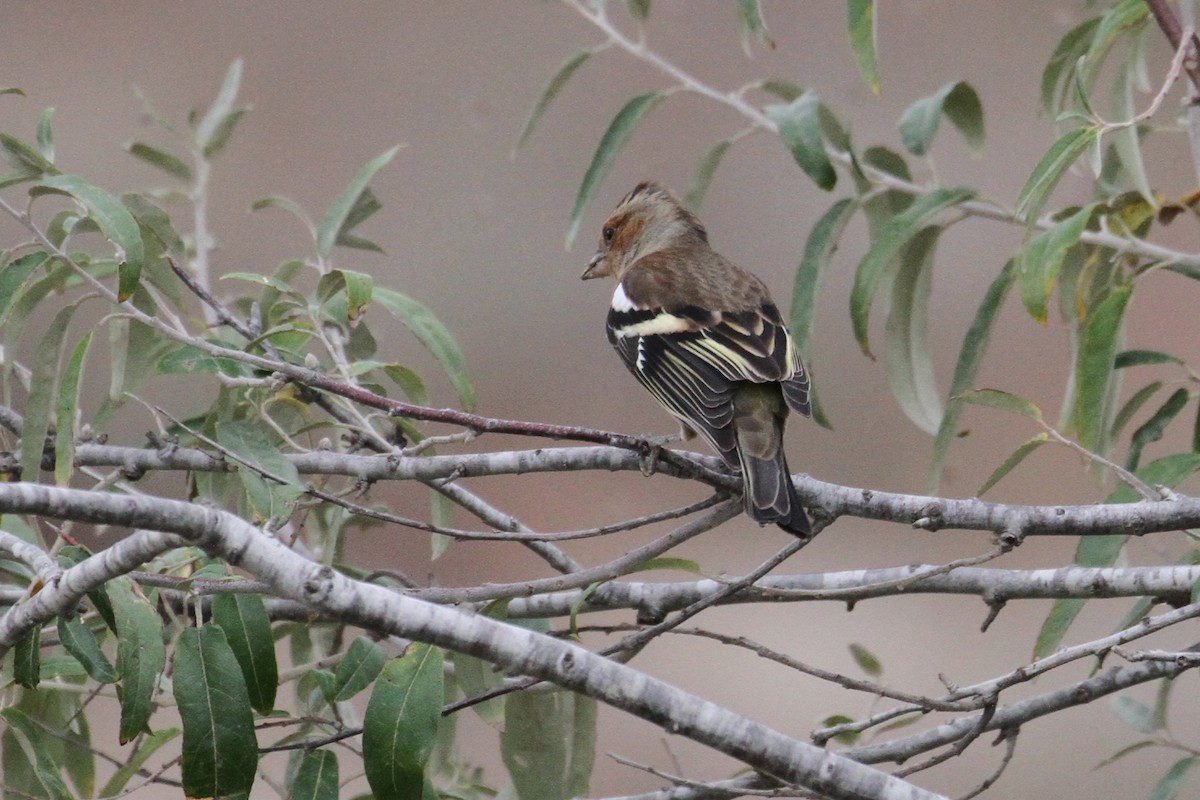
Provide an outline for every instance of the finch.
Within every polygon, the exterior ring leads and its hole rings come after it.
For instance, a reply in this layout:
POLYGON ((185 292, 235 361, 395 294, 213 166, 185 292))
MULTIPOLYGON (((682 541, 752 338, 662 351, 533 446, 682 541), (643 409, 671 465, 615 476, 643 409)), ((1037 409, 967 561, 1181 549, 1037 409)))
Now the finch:
POLYGON ((788 330, 765 285, 756 276, 736 266, 711 248, 704 226, 663 185, 642 182, 622 200, 604 224, 598 249, 581 277, 585 280, 609 275, 618 282, 607 318, 607 337, 635 377, 681 424, 684 439, 700 434, 731 468, 741 470, 746 513, 761 524, 772 523, 801 538, 810 534, 810 523, 797 497, 784 454, 783 435, 789 408, 807 417, 810 413, 809 379, 788 330))

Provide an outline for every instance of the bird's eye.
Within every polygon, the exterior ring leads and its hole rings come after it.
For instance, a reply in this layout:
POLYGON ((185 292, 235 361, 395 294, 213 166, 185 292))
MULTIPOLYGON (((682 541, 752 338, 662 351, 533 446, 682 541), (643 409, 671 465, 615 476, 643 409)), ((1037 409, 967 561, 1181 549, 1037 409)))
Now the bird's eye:
POLYGON ((611 226, 608 226, 603 229, 603 237, 606 242, 611 242, 615 233, 615 227, 611 226))

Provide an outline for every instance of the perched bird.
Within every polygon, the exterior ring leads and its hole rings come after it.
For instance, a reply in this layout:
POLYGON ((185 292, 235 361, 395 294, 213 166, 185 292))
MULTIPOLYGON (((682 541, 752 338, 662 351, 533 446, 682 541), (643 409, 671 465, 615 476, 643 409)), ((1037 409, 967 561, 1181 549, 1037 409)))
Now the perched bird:
POLYGON ((809 522, 794 490, 783 449, 783 435, 788 408, 809 416, 809 380, 792 339, 765 285, 755 276, 733 264, 710 248, 705 227, 666 189, 657 183, 641 183, 620 202, 603 226, 598 250, 581 277, 585 280, 609 275, 618 282, 607 318, 607 337, 633 374, 680 423, 685 440, 699 432, 729 466, 743 473, 745 511, 760 524, 770 522, 800 537, 810 534, 809 522))

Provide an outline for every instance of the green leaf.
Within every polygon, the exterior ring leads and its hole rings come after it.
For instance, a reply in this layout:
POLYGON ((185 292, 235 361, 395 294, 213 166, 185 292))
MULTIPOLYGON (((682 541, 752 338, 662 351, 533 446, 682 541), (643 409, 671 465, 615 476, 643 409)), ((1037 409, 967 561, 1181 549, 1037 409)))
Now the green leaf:
POLYGON ((48 160, 35 148, 21 139, 6 133, 0 133, 0 154, 23 178, 30 179, 45 175, 60 175, 60 170, 48 160))
POLYGON ((1148 444, 1161 440, 1167 426, 1183 409, 1189 401, 1188 389, 1181 388, 1176 390, 1154 414, 1133 433, 1125 465, 1128 470, 1136 470, 1144 447, 1148 444))
POLYGON ((118 301, 123 302, 130 298, 139 281, 144 259, 144 245, 137 222, 123 204, 116 197, 76 176, 70 175, 58 175, 44 179, 33 187, 30 191, 47 190, 72 196, 87 209, 88 217, 96 223, 103 235, 116 246, 120 263, 119 274, 118 301))
POLYGON ((641 22, 646 20, 649 16, 651 5, 651 0, 627 0, 626 6, 630 14, 636 21, 641 22))
POLYGON ((338 800, 340 777, 337 757, 332 751, 324 749, 306 751, 302 757, 290 795, 291 800, 338 800))
POLYGON ((149 719, 155 708, 153 696, 158 680, 165 666, 166 655, 162 635, 162 623, 157 613, 131 579, 126 576, 120 576, 107 582, 105 588, 116 624, 117 642, 117 666, 120 677, 121 718, 119 728, 119 742, 124 745, 148 730, 149 719))
POLYGON ((104 798, 113 797, 121 793, 130 780, 136 776, 150 758, 164 745, 175 739, 181 732, 181 728, 168 728, 147 735, 139 741, 138 746, 133 752, 128 755, 128 759, 111 777, 100 791, 98 796, 104 798))
POLYGON ((1112 755, 1104 759, 1096 765, 1095 769, 1099 769, 1110 765, 1130 754, 1158 744, 1155 740, 1150 739, 1148 740, 1142 740, 1122 748, 1112 755))
MULTIPOLYGON (((795 274, 789 318, 789 328, 801 358, 810 371, 813 369, 811 339, 814 319, 816 297, 821 280, 843 231, 859 206, 854 198, 845 198, 826 211, 813 227, 806 242, 803 256, 795 274)), ((814 381, 810 388, 810 399, 814 421, 826 428, 832 427, 818 399, 817 385, 814 381)))
POLYGON ((40 679, 41 668, 40 649, 40 628, 34 628, 16 642, 14 649, 14 681, 19 685, 29 689, 36 689, 40 679))
POLYGON ((595 715, 595 701, 568 692, 554 691, 537 693, 518 693, 507 697, 505 727, 501 735, 501 754, 519 798, 523 800, 563 800, 588 794, 588 785, 594 757, 595 715))
POLYGON ((747 56, 751 56, 750 37, 756 38, 760 45, 769 50, 775 49, 775 44, 768 34, 762 16, 760 0, 738 0, 738 20, 743 49, 747 56))
POLYGON ((1101 16, 1099 24, 1088 45, 1085 55, 1080 64, 1079 84, 1082 91, 1086 92, 1090 90, 1103 66, 1108 52, 1121 35, 1143 24, 1147 19, 1149 12, 1148 6, 1141 0, 1122 0, 1101 16))
POLYGON ((215 147, 218 149, 224 144, 223 134, 228 135, 231 115, 241 115, 233 107, 239 91, 243 68, 243 59, 237 58, 232 62, 227 70, 221 87, 214 101, 196 126, 196 139, 207 159, 214 154, 209 151, 215 147))
MULTIPOLYGON (((0 712, 8 727, 8 731, 17 739, 26 759, 33 768, 33 777, 35 782, 31 788, 35 788, 40 796, 56 800, 73 800, 73 796, 61 777, 60 768, 50 756, 50 742, 47 735, 33 718, 17 707, 9 707, 0 712)), ((5 768, 9 767, 7 758, 5 768)))
POLYGON ((1008 456, 1003 463, 992 472, 976 493, 976 497, 981 497, 994 486, 1033 452, 1049 440, 1048 434, 1042 432, 1029 439, 1008 456))
POLYGON ((55 467, 55 481, 57 486, 67 486, 73 473, 76 435, 75 422, 80 397, 81 381, 84 361, 92 339, 90 330, 77 345, 73 351, 60 378, 56 408, 55 467))
POLYGON ((836 185, 837 174, 826 152, 820 117, 820 99, 814 90, 808 90, 790 104, 775 104, 764 107, 764 112, 775 125, 781 139, 803 171, 822 189, 829 191, 836 185))
POLYGON ((1147 800, 1174 800, 1179 794, 1181 788, 1188 775, 1199 759, 1195 756, 1188 756, 1177 761, 1172 765, 1155 786, 1147 800))
POLYGON ((212 619, 223 631, 242 672, 252 708, 265 716, 273 711, 278 683, 278 672, 270 620, 262 597, 257 594, 231 593, 216 595, 212 601, 212 619))
POLYGON ((205 160, 211 161, 223 150, 231 136, 237 124, 246 113, 246 109, 234 109, 220 120, 210 139, 203 149, 202 153, 205 160))
POLYGON ((1155 381, 1137 391, 1121 408, 1115 416, 1109 434, 1109 441, 1115 442, 1126 425, 1130 420, 1150 398, 1155 393, 1165 385, 1162 381, 1155 381))
POLYGON ((1105 444, 1103 437, 1111 418, 1109 413, 1110 385, 1113 379, 1114 363, 1120 337, 1125 310, 1133 288, 1127 285, 1115 288, 1092 312, 1084 323, 1074 374, 1075 398, 1073 407, 1072 426, 1077 433, 1081 445, 1091 451, 1102 452, 1105 444))
POLYGON ((879 659, 864 646, 858 643, 850 643, 849 650, 857 666, 866 674, 872 678, 878 678, 882 676, 883 671, 883 667, 879 659))
POLYGON ((368 274, 347 270, 337 270, 344 276, 346 288, 348 316, 351 325, 355 324, 366 312, 372 299, 373 278, 368 274))
POLYGON ((876 32, 874 14, 874 0, 848 0, 848 29, 851 47, 861 75, 872 92, 877 95, 881 93, 881 79, 877 62, 876 32))
POLYGON ((960 395, 969 390, 973 385, 991 336, 992 329, 1015 278, 1015 260, 1010 259, 989 286, 963 341, 956 364, 943 416, 940 422, 932 450, 931 464, 927 480, 927 492, 932 495, 937 492, 949 445, 957 433, 963 405, 960 395))
MULTIPOLYGON (((455 669, 455 678, 466 697, 476 697, 501 685, 504 680, 504 673, 493 665, 478 658, 461 653, 456 652, 451 655, 455 669)), ((506 697, 497 697, 472 704, 471 709, 487 724, 499 727, 504 723, 506 697)), ((486 605, 480 613, 490 618, 503 621, 507 619, 508 601, 496 601, 486 605)))
MULTIPOLYGON (((1200 470, 1200 454, 1185 453, 1166 456, 1142 466, 1135 474, 1146 484, 1152 486, 1160 485, 1172 488, 1185 478, 1200 470)), ((1082 599, 1069 598, 1056 600, 1039 634, 1034 653, 1035 659, 1049 654, 1058 647, 1067 630, 1085 603, 1082 599)), ((1094 567, 1107 567, 1112 565, 1128 537, 1124 533, 1082 537, 1076 549, 1075 562, 1081 566, 1094 567)), ((1127 485, 1122 484, 1105 501, 1109 503, 1134 503, 1141 499, 1137 492, 1127 485)))
POLYGON ((378 156, 361 169, 340 196, 333 202, 318 226, 316 244, 318 253, 323 259, 329 257, 335 244, 361 220, 354 218, 363 212, 361 208, 353 215, 362 195, 368 191, 368 184, 380 169, 391 161, 401 146, 397 145, 378 156))
POLYGON ((365 713, 363 725, 363 763, 368 782, 374 795, 381 798, 418 798, 424 790, 424 770, 436 739, 443 697, 443 657, 439 648, 414 642, 403 657, 389 663, 376 683, 365 713))
MULTIPOLYGON (((524 147, 548 108, 574 74, 592 55, 592 51, 584 49, 572 52, 559 68, 544 89, 523 126, 514 149, 514 154, 524 147)), ((645 10, 648 14, 649 5, 647 1, 645 10)), ((644 19, 644 16, 636 18, 644 19)))
POLYGON ((640 572, 662 570, 678 570, 700 575, 704 574, 698 563, 690 559, 674 557, 657 557, 641 562, 623 573, 627 575, 640 572))
POLYGON ((1167 363, 1181 365, 1185 363, 1182 359, 1174 355, 1162 351, 1141 349, 1121 351, 1115 358, 1114 368, 1118 369, 1136 366, 1159 364, 1167 363))
POLYGON ((48 162, 53 162, 55 158, 55 149, 53 140, 52 125, 55 108, 45 108, 39 117, 36 129, 36 139, 39 152, 48 162))
POLYGON ((1061 39, 1042 73, 1041 84, 1041 97, 1044 110, 1049 114, 1056 114, 1056 97, 1063 96, 1072 84, 1072 77, 1079 59, 1088 49, 1101 19, 1097 16, 1084 21, 1066 33, 1061 39))
POLYGON ((906 209, 883 224, 867 253, 858 265, 851 297, 851 314, 855 335, 864 354, 872 358, 868 336, 869 315, 874 296, 888 268, 905 245, 940 212, 973 197, 975 192, 966 188, 940 188, 920 197, 906 209))
MULTIPOLYGON (((1157 204, 1153 190, 1150 184, 1142 154, 1139 126, 1129 125, 1110 132, 1110 140, 1133 187, 1152 208, 1156 208, 1157 204)), ((1112 104, 1114 117, 1119 120, 1131 120, 1138 114, 1134 98, 1133 78, 1130 74, 1133 65, 1122 65, 1114 79, 1112 104)))
POLYGON ((723 139, 711 148, 698 165, 690 187, 685 196, 684 205, 695 214, 700 212, 710 187, 715 171, 733 143, 733 139, 723 139))
POLYGON ((588 204, 638 123, 664 96, 661 92, 651 91, 632 98, 618 112, 601 138, 579 188, 572 211, 566 237, 566 246, 571 247, 578 233, 584 212, 588 204))
POLYGON ((247 464, 238 465, 238 472, 251 505, 262 519, 285 514, 305 490, 294 464, 286 458, 268 436, 264 425, 248 421, 229 420, 217 423, 217 442, 247 464), (285 482, 281 483, 259 474, 259 471, 285 482))
POLYGON ((389 657, 383 647, 366 636, 359 636, 352 643, 339 664, 327 698, 331 703, 349 700, 377 679, 387 663, 389 657))
POLYGON ((886 322, 886 346, 885 357, 889 385, 901 408, 913 423, 931 435, 936 434, 944 412, 935 379, 928 332, 929 298, 931 292, 934 256, 938 239, 943 230, 940 226, 926 226, 907 242, 899 256, 900 265, 892 285, 891 299, 886 322))
POLYGON ((79 661, 92 679, 102 684, 108 684, 116 681, 117 673, 101 649, 99 642, 89 628, 76 616, 69 617, 59 616, 57 624, 59 639, 68 653, 79 661))
POLYGON ((135 157, 185 182, 190 182, 194 179, 191 168, 187 163, 175 156, 163 150, 141 142, 133 142, 126 146, 126 150, 135 157))
POLYGON ((1060 137, 1051 147, 1036 166, 1018 196, 1016 213, 1025 218, 1027 226, 1032 226, 1037 220, 1052 191, 1066 172, 1074 163, 1098 138, 1098 130, 1092 127, 1080 127, 1072 130, 1060 137))
POLYGON ((1094 214, 1099 203, 1093 203, 1085 206, 1045 231, 1032 238, 1021 251, 1018 283, 1024 303, 1031 316, 1042 325, 1046 324, 1048 317, 1047 303, 1056 283, 1068 250, 1076 245, 1094 214))
MULTIPOLYGON (((39 477, 46 437, 50 428, 50 411, 54 407, 55 391, 59 381, 59 367, 65 347, 66 334, 77 305, 68 304, 58 312, 48 327, 44 338, 39 344, 34 357, 30 392, 25 411, 24 427, 21 443, 21 462, 24 481, 36 482, 39 477)), ((68 421, 66 435, 70 436, 71 425, 68 421)))
POLYGON ((1151 708, 1127 695, 1118 695, 1112 698, 1112 708, 1117 715, 1124 723, 1138 732, 1147 733, 1153 733, 1157 728, 1154 722, 1154 714, 1151 708))
POLYGON ((935 94, 917 101, 904 112, 899 123, 902 142, 913 155, 922 156, 927 153, 936 135, 943 112, 965 137, 970 148, 978 152, 983 146, 985 135, 982 105, 976 92, 967 82, 960 82, 946 84, 935 94))
POLYGON ((437 359, 457 392, 460 402, 465 410, 473 410, 475 403, 475 390, 465 357, 452 335, 429 308, 408 296, 382 287, 375 287, 373 297, 377 303, 399 319, 437 359))
POLYGON ((965 403, 993 408, 1028 417, 1042 423, 1043 416, 1039 407, 1032 402, 1018 395, 999 390, 989 389, 966 391, 958 395, 958 399, 965 403))
POLYGON ((226 798, 230 800, 248 799, 257 768, 258 750, 250 703, 242 673, 222 629, 214 624, 198 628, 187 628, 180 633, 175 647, 173 689, 183 727, 182 770, 183 791, 188 798, 226 798))
POLYGON ((0 324, 6 319, 9 309, 20 295, 20 290, 34 271, 47 262, 49 253, 38 251, 23 256, 10 262, 0 270, 0 324))

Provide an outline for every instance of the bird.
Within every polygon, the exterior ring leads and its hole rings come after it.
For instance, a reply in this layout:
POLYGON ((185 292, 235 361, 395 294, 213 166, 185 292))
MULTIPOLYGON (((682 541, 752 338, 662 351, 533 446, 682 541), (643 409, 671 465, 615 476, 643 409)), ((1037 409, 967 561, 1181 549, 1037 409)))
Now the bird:
POLYGON ((794 341, 764 282, 713 250, 704 225, 668 189, 658 182, 642 182, 621 200, 603 225, 598 248, 581 277, 585 280, 611 276, 617 282, 606 321, 607 339, 639 382, 680 422, 683 440, 699 434, 731 469, 740 471, 743 479, 743 502, 748 515, 761 524, 772 523, 801 538, 811 535, 811 524, 796 494, 784 452, 783 436, 789 408, 806 417, 810 415, 810 381, 794 341))

